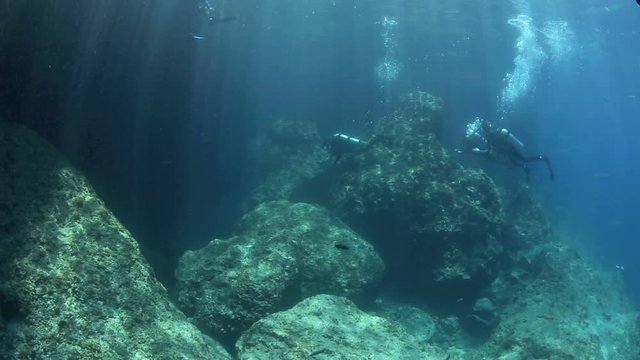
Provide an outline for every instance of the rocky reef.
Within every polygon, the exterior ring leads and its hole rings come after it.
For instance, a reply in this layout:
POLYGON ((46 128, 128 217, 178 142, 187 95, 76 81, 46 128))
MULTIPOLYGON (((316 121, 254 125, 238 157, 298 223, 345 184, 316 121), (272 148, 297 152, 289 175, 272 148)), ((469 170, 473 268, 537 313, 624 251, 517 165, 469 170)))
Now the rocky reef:
POLYGON ((495 298, 503 297, 498 305, 501 321, 477 353, 492 358, 517 359, 591 359, 595 360, 618 359, 640 359, 640 318, 621 292, 622 286, 618 273, 603 273, 595 270, 572 249, 558 243, 544 243, 539 246, 540 256, 538 260, 539 271, 528 273, 529 278, 522 278, 523 269, 515 267, 510 274, 504 274, 511 279, 499 278, 494 285, 495 298), (508 282, 514 282, 511 286, 502 287, 508 282))
MULTIPOLYGON (((402 98, 396 111, 378 121, 372 129, 372 137, 383 139, 365 152, 344 155, 336 164, 327 164, 316 172, 312 179, 298 183, 290 198, 318 203, 336 213, 341 219, 374 245, 383 258, 387 267, 387 281, 399 290, 428 299, 435 305, 450 306, 459 298, 477 298, 496 276, 501 263, 506 257, 504 246, 505 239, 501 234, 503 220, 501 198, 494 182, 482 171, 464 168, 451 158, 438 140, 437 131, 441 126, 441 100, 425 93, 411 93, 402 98)), ((313 164, 319 162, 315 154, 308 154, 313 164)))
POLYGON ((402 97, 396 110, 373 125, 365 150, 344 154, 331 160, 322 138, 311 124, 279 121, 256 142, 256 175, 262 180, 251 200, 252 210, 238 220, 233 237, 213 240, 203 248, 183 253, 177 270, 178 304, 188 318, 174 306, 140 253, 136 242, 104 205, 84 179, 56 151, 30 131, 14 125, 0 124, 0 261, 0 358, 272 359, 381 359, 516 360, 545 359, 640 360, 640 317, 624 295, 620 269, 608 273, 596 268, 559 239, 527 186, 500 189, 483 170, 463 168, 441 145, 437 134, 443 123, 440 99, 419 91, 402 97))
POLYGON ((244 216, 238 226, 237 235, 228 239, 215 239, 202 249, 185 253, 176 272, 178 282, 180 307, 205 331, 225 341, 233 341, 256 321, 272 313, 284 310, 307 297, 318 294, 330 294, 346 296, 352 299, 361 301, 372 297, 374 288, 380 283, 384 269, 383 263, 372 246, 325 210, 309 204, 275 201, 261 204, 253 211, 244 216))
POLYGON ((0 123, 0 248, 0 359, 231 359, 230 355, 215 341, 202 333, 170 302, 164 288, 155 278, 152 270, 141 255, 137 243, 97 196, 83 177, 76 171, 48 144, 31 131, 15 125, 0 123))
POLYGON ((396 323, 377 316, 370 315, 360 310, 346 298, 326 295, 318 295, 304 300, 289 310, 271 315, 257 322, 241 336, 237 344, 238 358, 243 360, 258 359, 406 359, 446 359, 445 353, 418 340, 396 323))
MULTIPOLYGON (((364 309, 400 325, 414 337, 446 351, 449 359, 634 359, 640 358, 638 343, 640 318, 624 297, 621 282, 612 280, 617 275, 596 270, 556 237, 541 208, 525 185, 501 190, 483 170, 463 168, 440 144, 437 133, 442 126, 441 101, 429 94, 418 92, 403 96, 395 111, 374 124, 369 139, 382 139, 363 151, 344 154, 334 163, 323 161, 328 154, 316 151, 307 153, 308 162, 315 165, 302 172, 283 165, 278 172, 280 179, 289 179, 286 192, 271 191, 266 185, 258 188, 256 198, 311 202, 328 209, 374 246, 385 262, 385 279, 376 303, 364 309)), ((238 341, 239 355, 254 358, 259 346, 248 341, 255 331, 262 333, 264 324, 259 322, 238 341)), ((314 346, 301 346, 285 337, 275 341, 274 348, 286 347, 302 360, 304 351, 314 352, 314 346)), ((313 356, 326 356, 322 350, 313 356)), ((294 125, 292 133, 301 131, 294 125)))

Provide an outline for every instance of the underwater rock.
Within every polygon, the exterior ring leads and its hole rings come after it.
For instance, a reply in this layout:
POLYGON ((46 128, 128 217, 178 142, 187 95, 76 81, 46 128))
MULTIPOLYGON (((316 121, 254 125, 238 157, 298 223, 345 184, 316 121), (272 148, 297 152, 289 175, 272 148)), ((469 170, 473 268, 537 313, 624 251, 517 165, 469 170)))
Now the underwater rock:
POLYGON ((317 295, 301 302, 291 309, 271 315, 255 323, 241 336, 236 345, 238 356, 240 360, 267 359, 381 359, 447 359, 444 353, 425 344, 411 335, 394 322, 362 312, 350 301, 343 297, 324 295, 317 295))
POLYGON ((410 334, 420 341, 425 342, 429 341, 434 335, 436 331, 436 320, 427 312, 421 309, 401 303, 380 299, 376 299, 374 314, 381 317, 394 321, 404 328, 410 334))
POLYGON ((504 219, 505 226, 503 230, 506 236, 513 239, 504 245, 510 248, 517 251, 529 251, 535 249, 538 244, 550 241, 552 237, 552 228, 540 204, 536 202, 528 188, 525 184, 521 184, 505 191, 502 195, 504 219))
POLYGON ((513 302, 515 298, 527 283, 538 277, 546 265, 546 253, 548 248, 554 246, 554 239, 550 223, 546 218, 542 207, 532 197, 526 187, 522 185, 502 192, 504 221, 504 225, 501 229, 505 241, 502 242, 508 258, 500 269, 498 275, 484 293, 491 298, 496 308, 500 308, 513 302))
POLYGON ((293 121, 277 120, 270 125, 266 131, 261 132, 253 148, 255 164, 253 178, 258 179, 263 179, 260 185, 254 190, 250 204, 251 208, 263 202, 275 200, 289 200, 296 186, 310 179, 319 173, 329 160, 329 155, 314 123, 300 121, 293 121))
MULTIPOLYGON (((638 315, 628 300, 623 295, 621 282, 614 276, 604 274, 591 268, 575 251, 559 244, 544 244, 545 250, 543 269, 534 277, 524 280, 522 288, 512 295, 512 301, 504 306, 501 311, 501 321, 488 340, 480 349, 487 358, 522 359, 591 359, 595 360, 618 359, 640 359, 640 329, 636 323, 638 315)), ((506 290, 512 292, 518 288, 512 287, 506 290)))
POLYGON ((254 322, 272 313, 283 310, 306 297, 322 293, 346 296, 355 300, 365 300, 381 281, 384 265, 372 246, 323 209, 309 204, 275 201, 261 204, 253 211, 245 215, 238 225, 237 236, 224 240, 215 239, 202 249, 186 252, 181 259, 176 273, 179 293, 179 304, 186 313, 192 316, 198 325, 207 332, 231 342, 254 322))
MULTIPOLYGON (((287 185, 286 199, 322 204, 375 246, 385 261, 386 273, 382 290, 394 296, 394 301, 407 301, 429 311, 422 316, 412 311, 398 313, 379 311, 380 315, 402 323, 406 330, 432 345, 447 350, 447 356, 458 359, 640 359, 640 317, 623 295, 622 284, 592 268, 573 251, 558 243, 543 210, 525 185, 500 191, 483 171, 465 169, 456 162, 439 143, 437 134, 442 124, 439 99, 424 93, 414 93, 403 98, 395 112, 374 124, 373 136, 385 137, 366 151, 344 155, 334 164, 310 159, 323 166, 313 178, 294 178, 287 185), (409 331, 414 320, 429 330, 424 333, 409 331), (435 323, 435 329, 425 321, 429 315, 435 323)), ((296 356, 336 357, 322 346, 301 345, 274 331, 273 336, 296 356)), ((252 327, 238 343, 238 350, 250 347, 252 352, 243 352, 249 359, 262 344, 247 342, 252 327)), ((273 221, 286 224, 286 217, 273 221)), ((260 226, 251 230, 260 233, 260 226)))
POLYGON ((443 103, 441 99, 425 92, 418 91, 408 93, 400 98, 395 112, 392 116, 393 121, 382 121, 377 123, 375 127, 374 133, 388 135, 405 139, 412 134, 420 134, 425 135, 432 134, 437 137, 443 122, 442 117, 442 109, 443 103))
POLYGON ((452 159, 437 139, 436 130, 440 124, 441 100, 425 93, 412 93, 403 98, 394 113, 378 121, 374 128, 374 134, 386 137, 386 142, 373 145, 369 151, 359 154, 348 154, 326 171, 323 181, 314 182, 313 188, 316 192, 310 201, 317 202, 337 213, 340 218, 375 245, 387 265, 389 282, 413 294, 419 293, 444 306, 454 306, 457 299, 477 296, 495 277, 504 253, 500 228, 502 220, 500 196, 494 182, 482 171, 465 169, 452 159))
POLYGON ((497 326, 499 321, 495 306, 493 304, 487 297, 476 300, 472 308, 472 312, 464 315, 462 322, 465 330, 472 335, 482 338, 488 337, 493 329, 497 326))
POLYGON ((297 260, 295 254, 294 244, 277 236, 270 238, 254 238, 243 236, 237 236, 226 240, 213 240, 205 248, 195 251, 188 251, 182 256, 176 275, 178 280, 179 298, 178 302, 183 311, 191 316, 203 331, 232 339, 237 334, 247 328, 258 319, 287 306, 290 297, 294 296, 295 287, 298 276, 297 260))
POLYGON ((154 277, 153 272, 140 253, 137 243, 97 196, 85 179, 64 160, 55 149, 28 129, 16 125, 0 123, 0 246, 0 301, 2 309, 0 316, 0 359, 124 359, 231 358, 220 345, 200 332, 169 300, 165 289, 154 277))

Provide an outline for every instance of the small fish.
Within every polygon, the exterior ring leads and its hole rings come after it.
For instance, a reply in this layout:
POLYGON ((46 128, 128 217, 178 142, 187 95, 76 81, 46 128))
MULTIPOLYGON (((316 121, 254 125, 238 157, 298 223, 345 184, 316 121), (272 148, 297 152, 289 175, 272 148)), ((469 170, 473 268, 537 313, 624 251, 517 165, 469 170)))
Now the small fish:
POLYGON ((330 353, 330 351, 328 349, 325 348, 311 352, 308 356, 309 359, 313 358, 316 355, 324 353, 330 353))
POLYGON ((196 40, 202 40, 206 39, 206 37, 199 35, 193 35, 192 33, 192 38, 196 40))
POLYGON ((335 243, 335 248, 342 250, 348 250, 352 249, 348 245, 340 243, 335 243))

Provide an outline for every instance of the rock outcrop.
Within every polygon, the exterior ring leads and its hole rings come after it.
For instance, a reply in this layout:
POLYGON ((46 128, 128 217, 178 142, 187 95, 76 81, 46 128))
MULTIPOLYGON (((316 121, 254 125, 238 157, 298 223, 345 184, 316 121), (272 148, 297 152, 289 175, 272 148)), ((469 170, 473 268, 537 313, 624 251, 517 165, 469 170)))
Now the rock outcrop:
POLYGON ((546 243, 540 245, 539 271, 533 276, 526 278, 514 278, 518 273, 512 273, 509 280, 501 278, 496 282, 519 282, 497 291, 497 298, 510 298, 500 309, 501 322, 480 350, 490 358, 501 358, 518 360, 535 358, 604 360, 611 359, 640 359, 640 317, 623 294, 619 270, 609 274, 594 270, 576 251, 558 243, 546 243))
POLYGON ((324 295, 317 295, 301 302, 291 309, 271 315, 257 322, 241 336, 236 346, 239 360, 276 359, 299 360, 314 359, 437 359, 447 359, 446 354, 425 344, 407 332, 399 325, 383 318, 371 315, 359 310, 352 302, 343 297, 324 295))
POLYGON ((253 211, 243 217, 238 226, 237 236, 224 240, 216 239, 200 250, 186 252, 181 259, 176 274, 178 282, 180 307, 203 329, 218 338, 232 341, 256 321, 272 313, 283 310, 307 297, 318 294, 332 294, 346 296, 355 300, 364 300, 372 297, 372 291, 381 281, 384 265, 372 246, 323 209, 309 204, 275 201, 261 204, 253 211))
POLYGON ((505 256, 504 244, 507 240, 501 235, 502 217, 502 202, 497 188, 489 176, 479 170, 465 169, 449 156, 438 140, 437 131, 441 125, 441 100, 425 93, 417 92, 404 96, 395 112, 381 119, 374 126, 372 135, 380 140, 367 151, 354 154, 344 154, 338 163, 327 168, 310 183, 301 185, 296 193, 303 199, 307 196, 336 213, 345 222, 380 250, 388 269, 388 280, 394 284, 400 284, 400 290, 433 300, 434 304, 450 304, 458 298, 475 297, 485 289, 497 275, 499 267, 505 256))
POLYGON ((169 300, 165 289, 155 278, 153 272, 140 253, 137 242, 106 207, 83 177, 64 160, 53 147, 25 128, 0 122, 0 246, 0 359, 152 359, 205 358, 230 359, 229 355, 217 342, 201 333, 169 300))
MULTIPOLYGON (((374 144, 341 155, 336 163, 322 162, 318 153, 308 152, 307 156, 314 167, 302 177, 282 175, 292 171, 284 166, 281 179, 289 179, 286 193, 272 193, 273 197, 317 203, 328 209, 373 245, 384 259, 386 270, 381 291, 396 303, 391 307, 378 306, 377 314, 397 322, 424 341, 447 351, 451 359, 477 360, 486 358, 507 360, 534 359, 639 359, 640 322, 638 314, 624 297, 622 284, 586 262, 559 240, 527 186, 517 186, 501 191, 484 171, 462 167, 439 143, 438 132, 442 124, 441 101, 427 93, 415 92, 402 98, 397 109, 392 114, 377 121, 367 139, 377 139, 374 144), (416 324, 429 331, 415 331, 416 324)), ((316 351, 313 346, 301 345, 284 338, 270 340, 298 355, 316 351)), ((247 358, 251 358, 262 345, 247 341, 251 329, 242 338, 238 346, 252 349, 247 358)), ((326 356, 322 350, 313 356, 326 356)), ((276 148, 279 142, 270 142, 276 148)))

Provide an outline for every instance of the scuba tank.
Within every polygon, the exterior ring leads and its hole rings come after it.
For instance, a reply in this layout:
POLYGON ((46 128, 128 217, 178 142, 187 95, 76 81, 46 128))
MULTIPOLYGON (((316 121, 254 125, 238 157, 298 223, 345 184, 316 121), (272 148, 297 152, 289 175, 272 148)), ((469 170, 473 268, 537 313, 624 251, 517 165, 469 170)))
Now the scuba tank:
POLYGON ((524 149, 524 144, 518 139, 508 130, 504 128, 500 129, 500 134, 505 138, 508 143, 520 152, 524 149))
POLYGON ((329 152, 336 162, 342 155, 350 153, 355 153, 364 152, 368 147, 369 143, 360 139, 340 133, 335 133, 331 138, 329 142, 329 152))
POLYGON ((349 136, 342 133, 337 133, 332 136, 330 143, 331 147, 334 152, 346 153, 362 151, 368 146, 368 143, 355 137, 349 136))
POLYGON ((332 137, 335 141, 344 142, 342 143, 361 144, 366 144, 367 143, 357 138, 353 137, 341 133, 337 133, 332 136, 332 137))

